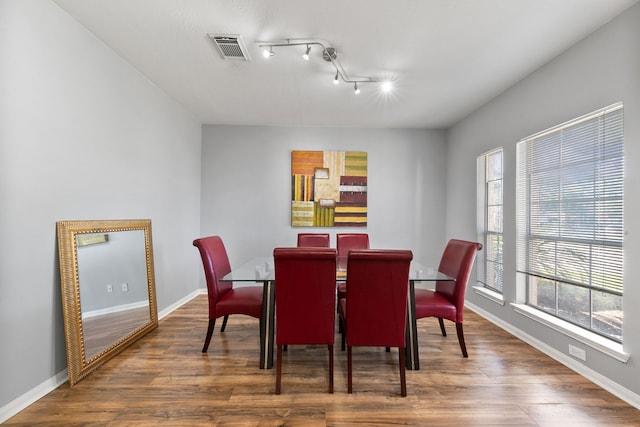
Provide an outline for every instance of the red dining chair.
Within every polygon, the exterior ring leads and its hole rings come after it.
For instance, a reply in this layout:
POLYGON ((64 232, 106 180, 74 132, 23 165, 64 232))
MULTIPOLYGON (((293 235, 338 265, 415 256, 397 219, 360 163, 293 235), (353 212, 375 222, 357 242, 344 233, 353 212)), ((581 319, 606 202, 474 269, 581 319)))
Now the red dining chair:
POLYGON ((437 317, 439 322, 442 335, 447 337, 443 319, 447 319, 455 323, 459 344, 464 358, 468 356, 463 331, 463 314, 465 294, 468 281, 475 259, 477 251, 482 250, 482 243, 451 239, 446 246, 441 258, 438 270, 447 275, 455 278, 455 282, 447 281, 438 281, 435 286, 435 290, 415 289, 415 311, 416 319, 427 317, 437 317))
POLYGON ((330 247, 330 235, 321 233, 299 233, 297 237, 297 247, 330 247))
POLYGON ((329 248, 274 248, 275 284, 276 345, 277 349, 276 376, 276 394, 280 394, 281 388, 283 346, 298 345, 327 345, 329 353, 329 394, 334 392, 334 351, 335 329, 335 298, 336 250, 329 248))
POLYGON ((336 235, 336 247, 338 256, 347 256, 349 251, 352 249, 369 249, 369 238, 368 234, 364 233, 340 233, 336 235))
POLYGON ((405 334, 407 322, 407 305, 410 263, 414 255, 408 250, 351 250, 347 262, 347 279, 346 298, 341 299, 339 303, 340 320, 342 324, 343 336, 347 346, 348 370, 348 393, 352 393, 352 346, 372 346, 395 347, 399 348, 399 364, 401 388, 401 395, 406 397, 405 358, 405 334))
MULTIPOLYGON (((336 235, 336 242, 337 256, 341 258, 347 257, 350 250, 355 249, 369 249, 369 238, 368 234, 362 233, 340 233, 336 235)), ((339 283, 337 287, 338 300, 345 297, 346 293, 346 283, 339 283)))
POLYGON ((208 292, 209 312, 209 320, 207 333, 202 352, 207 353, 217 318, 224 316, 220 332, 224 331, 230 314, 242 314, 260 319, 262 311, 263 286, 233 287, 233 282, 223 282, 219 280, 231 271, 226 249, 220 236, 211 236, 194 240, 193 245, 199 249, 204 269, 208 292))

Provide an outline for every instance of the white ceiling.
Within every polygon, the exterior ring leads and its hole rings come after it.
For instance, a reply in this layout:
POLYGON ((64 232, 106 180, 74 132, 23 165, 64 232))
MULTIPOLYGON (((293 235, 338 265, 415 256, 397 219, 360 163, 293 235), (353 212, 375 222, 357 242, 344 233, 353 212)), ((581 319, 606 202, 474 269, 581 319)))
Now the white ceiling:
POLYGON ((59 5, 143 74, 206 124, 447 128, 580 40, 638 1, 634 0, 252 0, 54 0, 59 5), (319 48, 312 50, 310 62, 300 59, 305 47, 280 49, 272 59, 264 60, 258 41, 290 39, 321 39, 338 50, 338 58, 349 77, 369 76, 394 80, 394 89, 384 96, 377 84, 361 85, 362 92, 356 96, 350 84, 333 85, 334 67, 322 59, 319 48), (240 34, 252 59, 247 62, 223 60, 208 38, 207 33, 240 34))

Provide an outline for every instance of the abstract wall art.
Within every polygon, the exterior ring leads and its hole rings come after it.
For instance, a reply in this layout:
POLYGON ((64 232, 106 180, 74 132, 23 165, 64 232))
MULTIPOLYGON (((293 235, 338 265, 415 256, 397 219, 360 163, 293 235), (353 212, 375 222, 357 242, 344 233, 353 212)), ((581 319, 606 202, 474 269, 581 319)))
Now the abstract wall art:
POLYGON ((292 151, 291 170, 291 225, 295 227, 367 227, 367 152, 317 151, 292 151))

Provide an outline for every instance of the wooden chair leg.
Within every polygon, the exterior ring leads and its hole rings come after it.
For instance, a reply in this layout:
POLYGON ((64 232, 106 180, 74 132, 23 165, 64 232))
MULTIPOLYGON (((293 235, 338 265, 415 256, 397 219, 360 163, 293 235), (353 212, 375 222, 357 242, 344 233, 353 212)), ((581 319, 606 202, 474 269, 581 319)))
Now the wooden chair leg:
POLYGON ((438 318, 439 323, 442 335, 442 336, 446 337, 447 335, 443 320, 443 318, 438 318))
POLYGON ((208 327, 206 336, 204 344, 202 351, 202 353, 207 353, 207 352, 211 339, 213 333, 216 320, 217 319, 209 319, 208 327))
POLYGON ((330 344, 329 346, 328 344, 329 356, 329 393, 333 394, 334 392, 334 346, 330 344))
POLYGON ((400 348, 399 346, 399 364, 400 374, 401 390, 401 394, 402 398, 407 396, 406 383, 406 377, 405 352, 405 348, 400 348))
POLYGON ((275 394, 278 395, 281 393, 281 384, 282 362, 282 345, 277 345, 277 352, 276 373, 276 387, 275 394))
POLYGON ((351 394, 352 392, 352 346, 348 346, 347 349, 348 369, 348 393, 351 394))
POLYGON ((463 331, 463 325, 460 321, 460 323, 456 322, 456 328, 458 339, 463 356, 463 357, 467 358, 468 356, 465 343, 463 331))
POLYGON ((223 319, 223 324, 222 322, 221 330, 219 331, 224 332, 226 327, 226 326, 229 316, 230 315, 225 315, 223 319))

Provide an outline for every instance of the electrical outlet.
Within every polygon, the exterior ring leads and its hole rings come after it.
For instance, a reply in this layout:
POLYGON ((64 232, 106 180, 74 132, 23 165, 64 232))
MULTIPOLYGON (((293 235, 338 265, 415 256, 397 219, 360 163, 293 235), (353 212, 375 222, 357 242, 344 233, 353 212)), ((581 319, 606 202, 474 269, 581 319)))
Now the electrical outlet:
POLYGON ((574 346, 570 344, 569 345, 569 354, 583 361, 586 361, 586 354, 585 350, 574 346))
POLYGON ((121 287, 123 292, 128 292, 128 283, 122 283, 121 287))
POLYGON ((108 293, 112 293, 113 291, 113 289, 112 284, 108 284, 106 285, 107 291, 108 293))

